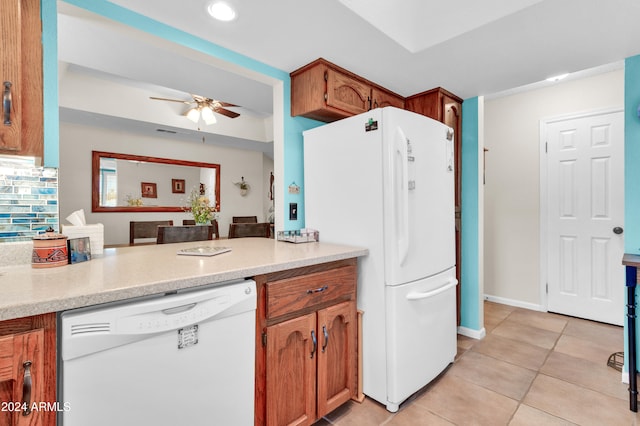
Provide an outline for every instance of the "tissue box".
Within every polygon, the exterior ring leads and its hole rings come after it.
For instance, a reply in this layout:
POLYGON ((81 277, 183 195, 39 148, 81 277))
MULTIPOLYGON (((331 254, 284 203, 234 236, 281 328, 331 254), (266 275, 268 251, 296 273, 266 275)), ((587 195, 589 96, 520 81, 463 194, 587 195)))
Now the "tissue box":
POLYGON ((84 237, 89 237, 90 241, 91 255, 102 254, 104 245, 104 229, 103 224, 99 223, 100 224, 83 225, 79 226, 73 225, 62 225, 62 233, 70 239, 84 237))

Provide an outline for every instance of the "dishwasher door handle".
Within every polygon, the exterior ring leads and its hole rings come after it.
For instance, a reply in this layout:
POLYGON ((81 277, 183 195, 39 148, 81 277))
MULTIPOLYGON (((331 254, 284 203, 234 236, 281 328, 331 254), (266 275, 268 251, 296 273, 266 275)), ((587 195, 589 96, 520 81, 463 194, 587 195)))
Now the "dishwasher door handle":
POLYGON ((171 308, 163 309, 161 312, 166 315, 172 315, 188 311, 194 308, 197 304, 197 302, 192 303, 184 305, 171 308))

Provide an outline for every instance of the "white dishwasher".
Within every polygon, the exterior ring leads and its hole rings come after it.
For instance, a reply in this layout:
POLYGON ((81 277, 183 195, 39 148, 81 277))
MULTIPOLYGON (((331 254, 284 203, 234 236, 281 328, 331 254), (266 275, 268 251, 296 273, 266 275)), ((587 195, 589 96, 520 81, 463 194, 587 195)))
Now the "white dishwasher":
POLYGON ((67 426, 108 426, 245 425, 254 425, 254 384, 256 285, 253 280, 238 280, 233 282, 202 287, 138 300, 67 311, 60 315, 59 400, 66 410, 59 413, 58 423, 67 426))

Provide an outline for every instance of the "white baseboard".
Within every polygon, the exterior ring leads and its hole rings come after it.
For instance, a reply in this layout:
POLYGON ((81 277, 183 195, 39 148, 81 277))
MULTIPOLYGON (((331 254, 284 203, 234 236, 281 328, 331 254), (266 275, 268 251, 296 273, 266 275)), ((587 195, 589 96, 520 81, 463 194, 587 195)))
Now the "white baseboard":
POLYGON ((516 300, 485 294, 483 298, 487 301, 498 303, 521 308, 543 312, 548 311, 542 305, 534 304, 527 302, 516 300))
POLYGON ((484 327, 480 330, 476 330, 461 326, 457 328, 457 333, 464 336, 479 340, 483 339, 486 335, 486 331, 484 327))

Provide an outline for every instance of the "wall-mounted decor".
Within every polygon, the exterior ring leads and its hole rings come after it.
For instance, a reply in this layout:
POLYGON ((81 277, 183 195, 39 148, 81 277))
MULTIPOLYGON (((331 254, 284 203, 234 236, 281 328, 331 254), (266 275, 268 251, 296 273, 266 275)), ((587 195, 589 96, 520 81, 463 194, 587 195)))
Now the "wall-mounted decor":
POLYGON ((289 185, 288 190, 289 194, 299 194, 300 192, 300 187, 294 182, 293 182, 289 185))
POLYGON ((273 197, 274 191, 274 177, 273 172, 270 172, 269 196, 269 200, 274 200, 274 195, 273 197))
POLYGON ((142 182, 141 185, 141 196, 145 198, 157 198, 157 187, 156 183, 142 182))
POLYGON ((172 193, 185 193, 185 180, 183 179, 172 179, 172 193))
POLYGON ((241 196, 246 196, 250 188, 249 184, 245 181, 244 177, 241 177, 241 181, 233 183, 240 188, 240 192, 241 196))
POLYGON ((139 204, 129 204, 124 196, 130 194, 142 200, 150 200, 150 198, 141 198, 140 181, 163 182, 169 183, 176 175, 185 180, 185 194, 189 192, 186 188, 206 183, 206 194, 217 211, 220 211, 220 164, 206 163, 127 154, 96 151, 92 151, 92 212, 184 212, 184 194, 175 194, 168 189, 159 191, 156 198, 151 198, 152 202, 146 202, 139 204), (155 172, 149 175, 137 173, 133 169, 138 168, 137 164, 144 164, 146 169, 151 169, 155 172), (111 190, 116 192, 114 198, 117 202, 109 203, 111 190), (118 183, 110 186, 104 183, 118 183))

